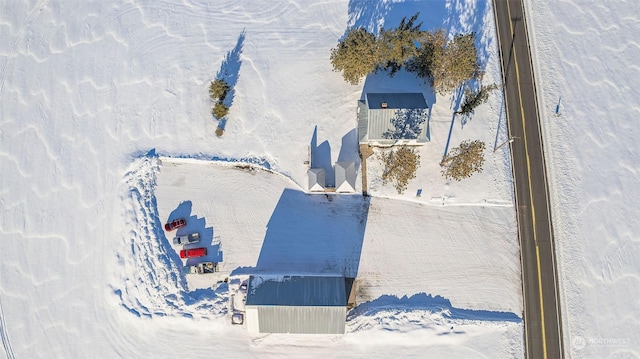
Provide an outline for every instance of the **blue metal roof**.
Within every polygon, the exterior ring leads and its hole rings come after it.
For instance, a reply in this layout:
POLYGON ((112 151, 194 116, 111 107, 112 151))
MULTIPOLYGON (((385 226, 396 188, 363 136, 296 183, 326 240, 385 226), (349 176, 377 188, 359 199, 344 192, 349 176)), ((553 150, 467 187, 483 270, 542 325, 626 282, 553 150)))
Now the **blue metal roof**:
POLYGON ((424 98, 423 94, 419 93, 367 93, 366 96, 368 108, 372 110, 375 109, 383 109, 382 103, 386 103, 386 109, 411 109, 426 108, 428 107, 424 98))
POLYGON ((246 305, 263 306, 346 306, 347 302, 346 291, 345 277, 306 276, 257 276, 250 276, 247 292, 246 305))

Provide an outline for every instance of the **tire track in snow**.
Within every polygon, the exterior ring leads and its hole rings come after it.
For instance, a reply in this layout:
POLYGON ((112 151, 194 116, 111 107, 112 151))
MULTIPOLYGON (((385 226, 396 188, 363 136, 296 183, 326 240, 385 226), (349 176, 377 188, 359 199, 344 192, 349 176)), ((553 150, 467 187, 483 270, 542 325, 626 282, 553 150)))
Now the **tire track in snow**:
POLYGON ((33 8, 29 12, 26 19, 14 37, 11 43, 10 49, 7 55, 7 58, 0 72, 0 96, 2 93, 8 70, 12 67, 13 61, 16 55, 18 46, 24 38, 26 30, 37 17, 48 2, 48 0, 39 0, 33 8))
POLYGON ((8 336, 6 323, 4 319, 4 315, 1 297, 0 298, 0 335, 2 342, 3 347, 5 351, 7 358, 11 359, 15 358, 11 344, 8 336))
MULTIPOLYGON (((0 71, 0 96, 1 96, 9 69, 12 67, 13 61, 16 55, 19 43, 23 40, 26 30, 37 17, 46 5, 49 0, 39 0, 33 8, 29 12, 24 22, 11 42, 10 48, 5 62, 0 71)), ((1 295, 0 298, 0 336, 4 350, 8 359, 14 359, 15 357, 8 334, 8 330, 5 319, 1 295)))
POLYGON ((155 194, 156 179, 161 163, 157 157, 147 156, 136 161, 129 172, 125 176, 125 183, 128 187, 129 197, 124 199, 127 206, 127 221, 131 231, 123 240, 119 250, 115 253, 119 264, 117 276, 112 278, 110 286, 112 291, 119 299, 120 305, 129 312, 138 317, 173 316, 211 318, 226 314, 226 296, 212 289, 199 290, 192 292, 188 291, 185 276, 181 273, 182 263, 165 238, 158 215, 155 194))

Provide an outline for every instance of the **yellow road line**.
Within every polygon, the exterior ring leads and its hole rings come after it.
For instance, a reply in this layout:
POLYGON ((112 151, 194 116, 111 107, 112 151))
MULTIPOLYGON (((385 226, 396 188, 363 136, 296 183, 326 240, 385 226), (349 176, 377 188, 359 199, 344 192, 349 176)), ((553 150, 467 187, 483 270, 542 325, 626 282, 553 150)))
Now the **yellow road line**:
MULTIPOLYGON (((540 300, 541 322, 542 341, 543 349, 543 355, 545 359, 547 358, 545 323, 543 297, 541 273, 541 265, 540 261, 539 248, 537 240, 535 210, 533 199, 533 193, 531 185, 531 169, 527 142, 525 118, 521 91, 519 70, 517 60, 515 48, 515 44, 512 43, 515 69, 522 121, 523 129, 523 136, 528 173, 527 173, 529 185, 529 192, 531 208, 534 241, 536 248, 536 252, 537 270, 540 300)), ((512 36, 515 37, 510 11, 509 0, 507 0, 507 10, 509 18, 509 23, 512 36)))

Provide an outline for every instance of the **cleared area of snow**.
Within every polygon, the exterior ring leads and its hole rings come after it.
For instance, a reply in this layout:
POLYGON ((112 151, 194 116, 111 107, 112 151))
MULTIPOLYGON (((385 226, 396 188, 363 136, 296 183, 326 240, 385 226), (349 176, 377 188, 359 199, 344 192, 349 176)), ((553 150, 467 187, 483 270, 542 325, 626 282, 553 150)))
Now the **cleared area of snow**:
POLYGON ((598 358, 611 357, 640 357, 640 303, 637 299, 640 294, 640 199, 639 178, 640 148, 636 123, 640 112, 640 93, 638 89, 640 46, 638 42, 640 3, 636 1, 599 2, 593 1, 560 1, 556 2, 526 2, 533 49, 539 104, 545 147, 562 293, 561 301, 566 352, 572 357, 598 358))
MULTIPOLYGON (((381 74, 369 77, 359 86, 348 85, 330 68, 329 53, 348 26, 396 26, 401 18, 420 11, 424 30, 439 27, 452 31, 477 31, 487 82, 500 81, 490 1, 320 1, 243 2, 239 1, 136 2, 0 1, 0 168, 0 236, 0 333, 5 357, 205 357, 213 353, 230 356, 326 356, 395 357, 400 356, 523 357, 518 248, 512 199, 508 150, 490 151, 507 137, 499 92, 468 121, 451 120, 457 96, 434 96, 428 87, 403 72, 390 79, 381 74), (329 163, 355 160, 355 104, 365 91, 422 91, 431 109, 431 142, 421 148, 421 168, 403 196, 377 181, 381 169, 374 156, 370 160, 370 199, 357 195, 305 195, 307 164, 313 150, 329 163), (231 325, 229 292, 240 284, 235 280, 256 271, 284 271, 354 275, 360 279, 359 305, 349 314, 345 336, 248 335, 242 326, 231 325), (442 180, 439 165, 451 131, 450 148, 467 138, 487 141, 485 172, 461 183, 442 180), (206 248, 206 260, 220 261, 220 273, 184 276, 178 247, 171 242, 176 232, 164 232, 163 223, 172 216, 186 216, 189 225, 178 232, 198 231, 206 248), (221 72, 233 83, 231 109, 222 138, 214 135, 218 123, 211 117, 208 84, 221 72)), ((356 188, 361 190, 359 166, 356 188)))

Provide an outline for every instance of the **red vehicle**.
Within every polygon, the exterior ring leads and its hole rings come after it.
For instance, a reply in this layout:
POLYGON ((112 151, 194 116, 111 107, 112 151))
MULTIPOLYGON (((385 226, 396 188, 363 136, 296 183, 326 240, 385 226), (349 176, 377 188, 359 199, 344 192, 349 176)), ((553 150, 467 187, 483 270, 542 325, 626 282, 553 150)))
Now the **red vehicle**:
POLYGON ((165 229, 166 231, 170 231, 186 226, 186 220, 183 218, 179 218, 165 224, 165 229))
POLYGON ((203 247, 201 248, 184 249, 180 251, 180 258, 192 258, 206 256, 207 254, 207 248, 203 247))

